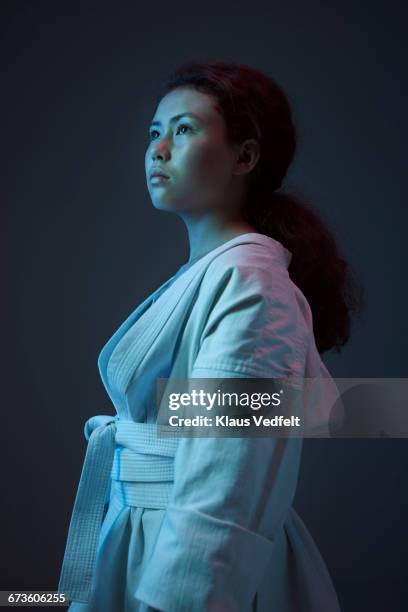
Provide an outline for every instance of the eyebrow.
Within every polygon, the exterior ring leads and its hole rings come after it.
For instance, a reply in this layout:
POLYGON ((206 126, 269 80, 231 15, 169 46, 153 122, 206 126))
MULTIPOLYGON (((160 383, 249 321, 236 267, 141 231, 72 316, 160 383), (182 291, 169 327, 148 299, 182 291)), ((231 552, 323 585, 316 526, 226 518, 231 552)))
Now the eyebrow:
MULTIPOLYGON (((185 112, 174 116, 170 119, 170 123, 172 124, 184 116, 189 116, 200 121, 201 121, 200 116, 199 118, 196 114, 189 112, 185 112)), ((154 121, 150 124, 150 128, 153 126, 157 125, 157 126, 161 125, 161 121, 154 121)))

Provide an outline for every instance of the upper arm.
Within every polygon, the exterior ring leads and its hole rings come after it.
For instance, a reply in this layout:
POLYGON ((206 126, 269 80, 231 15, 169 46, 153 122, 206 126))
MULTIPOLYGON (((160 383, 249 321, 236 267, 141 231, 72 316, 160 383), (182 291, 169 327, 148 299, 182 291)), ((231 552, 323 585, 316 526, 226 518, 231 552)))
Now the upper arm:
POLYGON ((223 270, 207 276, 200 291, 208 292, 211 298, 198 349, 193 368, 192 378, 205 375, 205 370, 219 370, 249 376, 275 378, 301 374, 305 343, 305 329, 301 319, 293 288, 286 269, 271 265, 269 269, 264 265, 257 265, 252 262, 245 263, 226 266, 223 270))

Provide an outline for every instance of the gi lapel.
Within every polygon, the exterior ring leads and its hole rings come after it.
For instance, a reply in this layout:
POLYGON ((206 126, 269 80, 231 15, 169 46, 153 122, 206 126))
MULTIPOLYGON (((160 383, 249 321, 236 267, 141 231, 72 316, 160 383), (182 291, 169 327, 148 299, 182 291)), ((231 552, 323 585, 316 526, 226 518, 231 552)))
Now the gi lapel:
POLYGON ((140 304, 126 319, 103 347, 98 356, 98 367, 102 381, 113 402, 113 399, 107 377, 107 367, 109 360, 114 348, 121 338, 138 318, 144 313, 154 299, 156 295, 164 286, 170 282, 173 276, 161 285, 140 304))

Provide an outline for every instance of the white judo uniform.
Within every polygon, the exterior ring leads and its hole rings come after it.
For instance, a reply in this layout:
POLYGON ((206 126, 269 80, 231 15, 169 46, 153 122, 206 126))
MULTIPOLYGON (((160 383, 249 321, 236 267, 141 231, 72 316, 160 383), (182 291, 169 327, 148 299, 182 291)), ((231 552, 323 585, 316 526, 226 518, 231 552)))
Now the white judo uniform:
POLYGON ((88 419, 84 427, 88 446, 71 520, 59 587, 72 601, 69 612, 146 612, 153 608, 166 612, 337 612, 341 609, 327 568, 311 536, 292 504, 296 489, 302 446, 302 438, 256 437, 227 438, 209 437, 164 438, 156 435, 156 378, 277 378, 330 377, 316 349, 309 303, 287 273, 292 254, 274 239, 259 233, 247 233, 229 240, 165 282, 132 312, 102 349, 98 361, 101 378, 115 409, 115 415, 97 415, 88 419))

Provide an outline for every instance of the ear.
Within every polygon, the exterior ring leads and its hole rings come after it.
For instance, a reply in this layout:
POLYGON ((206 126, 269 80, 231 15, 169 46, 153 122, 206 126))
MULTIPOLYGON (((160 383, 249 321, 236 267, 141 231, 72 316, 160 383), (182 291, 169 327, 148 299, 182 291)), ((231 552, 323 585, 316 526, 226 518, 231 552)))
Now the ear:
POLYGON ((246 174, 250 172, 255 166, 259 159, 260 154, 258 141, 254 139, 248 139, 240 144, 237 151, 237 157, 233 167, 233 174, 240 175, 246 174))

